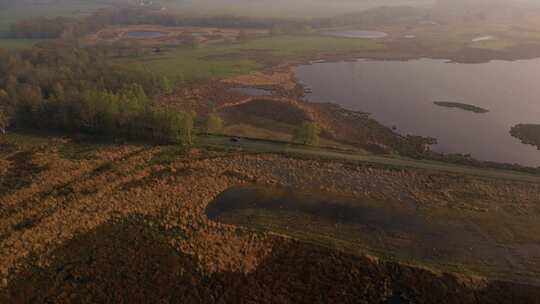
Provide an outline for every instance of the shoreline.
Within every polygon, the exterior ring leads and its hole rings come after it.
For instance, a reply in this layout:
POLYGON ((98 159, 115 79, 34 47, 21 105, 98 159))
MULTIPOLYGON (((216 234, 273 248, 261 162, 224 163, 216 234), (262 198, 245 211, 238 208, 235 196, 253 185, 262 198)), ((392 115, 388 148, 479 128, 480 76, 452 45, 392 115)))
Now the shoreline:
MULTIPOLYGON (((472 63, 455 62, 447 57, 440 58, 421 56, 416 57, 408 56, 403 56, 394 58, 385 56, 378 56, 324 55, 316 58, 309 58, 290 60, 272 67, 266 68, 250 74, 262 74, 287 73, 293 85, 295 89, 291 90, 286 89, 282 92, 271 85, 267 86, 253 86, 249 84, 243 84, 244 87, 269 90, 273 93, 269 96, 251 96, 247 102, 260 99, 270 99, 274 100, 283 98, 290 99, 296 99, 297 102, 303 102, 311 104, 328 104, 339 111, 356 115, 364 115, 378 124, 383 128, 391 130, 396 135, 403 139, 408 137, 396 132, 390 127, 383 125, 378 121, 370 117, 370 113, 349 110, 336 103, 329 102, 311 101, 306 98, 306 94, 309 91, 307 87, 297 79, 294 70, 297 66, 310 65, 322 63, 330 63, 366 60, 397 61, 404 61, 424 59, 445 60, 449 63, 470 64, 472 63)), ((430 151, 429 155, 421 155, 420 159, 444 161, 453 164, 470 165, 474 167, 485 167, 498 169, 505 168, 510 168, 534 174, 540 173, 540 166, 535 167, 516 164, 477 159, 472 158, 465 154, 449 154, 430 151)), ((500 60, 512 62, 515 61, 539 59, 540 55, 529 58, 522 58, 516 57, 508 60, 493 58, 489 59, 483 63, 500 60)))

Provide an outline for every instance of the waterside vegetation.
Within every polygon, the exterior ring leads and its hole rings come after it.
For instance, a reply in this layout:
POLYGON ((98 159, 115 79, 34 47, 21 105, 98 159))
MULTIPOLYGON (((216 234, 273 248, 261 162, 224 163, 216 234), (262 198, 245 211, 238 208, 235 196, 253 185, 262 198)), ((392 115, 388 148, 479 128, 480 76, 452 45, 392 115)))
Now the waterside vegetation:
POLYGON ((490 111, 487 109, 483 108, 473 105, 464 103, 456 102, 436 101, 435 100, 434 104, 441 107, 452 108, 462 109, 463 110, 475 113, 487 113, 490 111))

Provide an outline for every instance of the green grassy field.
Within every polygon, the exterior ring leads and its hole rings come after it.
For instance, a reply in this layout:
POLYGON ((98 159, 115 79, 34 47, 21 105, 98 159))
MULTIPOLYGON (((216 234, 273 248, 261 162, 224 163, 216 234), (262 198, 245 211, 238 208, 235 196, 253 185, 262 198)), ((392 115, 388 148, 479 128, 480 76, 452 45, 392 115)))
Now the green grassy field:
POLYGON ((151 56, 140 58, 119 59, 118 62, 151 71, 158 74, 167 76, 171 79, 182 80, 194 80, 207 79, 213 77, 222 77, 231 75, 248 73, 261 67, 262 66, 253 60, 249 59, 236 58, 232 59, 217 59, 209 60, 204 58, 217 53, 212 49, 176 49, 166 55, 158 56, 151 56))
POLYGON ((308 36, 277 36, 253 40, 245 43, 233 46, 230 51, 238 50, 242 51, 250 50, 265 51, 274 56, 286 57, 305 56, 314 56, 323 53, 345 53, 357 51, 374 50, 382 48, 382 45, 378 44, 372 40, 339 38, 325 36, 312 35, 308 36))
POLYGON ((335 54, 342 54, 381 49, 383 46, 373 41, 357 39, 348 39, 311 35, 309 36, 276 36, 254 39, 246 42, 214 45, 206 45, 195 48, 180 47, 171 49, 164 55, 150 55, 142 57, 122 58, 117 61, 121 63, 126 63, 144 68, 160 74, 174 78, 179 77, 185 80, 202 79, 247 73, 259 69, 266 63, 276 60, 282 60, 295 59, 307 57, 314 58, 318 55, 330 53, 335 54))

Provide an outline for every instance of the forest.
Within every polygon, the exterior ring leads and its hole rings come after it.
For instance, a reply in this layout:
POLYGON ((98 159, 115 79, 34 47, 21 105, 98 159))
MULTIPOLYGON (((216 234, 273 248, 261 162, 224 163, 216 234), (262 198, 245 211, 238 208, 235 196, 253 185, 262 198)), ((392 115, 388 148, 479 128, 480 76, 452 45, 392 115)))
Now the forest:
POLYGON ((151 106, 152 98, 158 94, 165 93, 172 87, 168 79, 143 71, 111 64, 95 49, 83 49, 67 42, 47 42, 30 49, 15 53, 4 51, 0 53, 0 126, 3 131, 9 128, 35 128, 68 132, 78 132, 102 136, 111 136, 138 139, 147 139, 163 142, 190 143, 193 126, 194 114, 154 110, 151 106))

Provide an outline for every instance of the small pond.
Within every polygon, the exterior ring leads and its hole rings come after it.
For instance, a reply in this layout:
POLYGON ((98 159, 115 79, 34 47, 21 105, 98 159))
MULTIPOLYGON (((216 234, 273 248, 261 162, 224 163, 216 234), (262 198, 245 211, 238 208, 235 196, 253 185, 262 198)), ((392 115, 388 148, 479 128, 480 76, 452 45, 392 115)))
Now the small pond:
POLYGON ((255 88, 248 88, 245 87, 241 88, 232 88, 231 91, 251 96, 268 96, 272 95, 272 91, 270 90, 255 88))
POLYGON ((383 32, 377 31, 355 30, 345 30, 341 31, 326 31, 321 33, 322 35, 336 37, 351 38, 370 39, 374 39, 383 38, 388 36, 388 34, 383 32))
POLYGON ((496 40, 498 39, 494 36, 478 36, 480 37, 476 37, 472 39, 472 42, 476 42, 489 41, 496 40))

